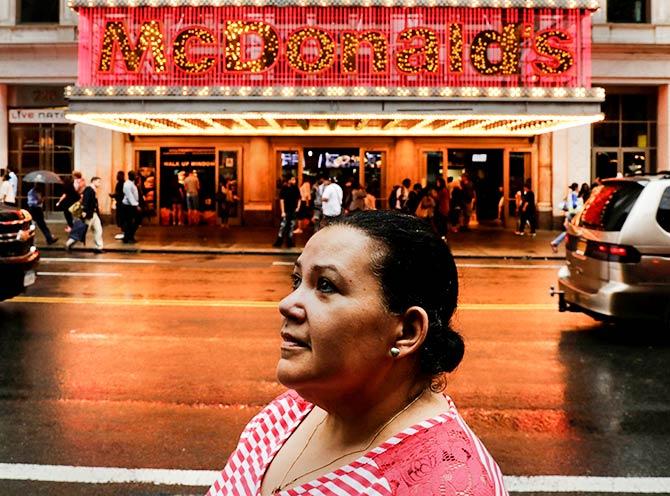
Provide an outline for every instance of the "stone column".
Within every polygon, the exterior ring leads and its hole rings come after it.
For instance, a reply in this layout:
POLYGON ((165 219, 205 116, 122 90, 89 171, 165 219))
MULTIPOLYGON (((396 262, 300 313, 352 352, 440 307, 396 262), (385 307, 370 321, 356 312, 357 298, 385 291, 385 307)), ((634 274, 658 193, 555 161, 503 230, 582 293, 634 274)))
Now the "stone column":
POLYGON ((554 132, 552 138, 552 205, 554 220, 560 222, 563 214, 558 207, 560 203, 566 196, 569 185, 574 182, 580 184, 585 182, 590 183, 591 179, 591 125, 584 125, 554 132))
POLYGON ((419 176, 419 167, 417 163, 417 154, 414 140, 409 138, 401 138, 396 140, 393 152, 394 155, 393 166, 386 171, 386 184, 381 193, 383 199, 388 198, 392 187, 397 184, 400 184, 404 178, 408 177, 412 179, 412 183, 418 182, 422 179, 419 176))
POLYGON ((111 202, 109 195, 114 178, 111 176, 116 172, 113 166, 112 131, 104 128, 79 123, 75 126, 74 137, 74 169, 82 173, 88 184, 92 177, 99 176, 102 180, 102 186, 98 193, 99 208, 102 214, 110 214, 111 202))
POLYGON ((657 150, 657 170, 670 170, 670 85, 666 85, 659 86, 658 97, 658 134, 657 141, 658 145, 657 150))
POLYGON ((243 159, 244 202, 243 221, 245 225, 273 225, 273 211, 275 200, 275 193, 276 169, 273 165, 275 160, 271 155, 271 148, 269 139, 265 137, 250 137, 249 142, 249 152, 243 159))
POLYGON ((543 229, 548 229, 553 228, 552 197, 552 133, 546 133, 536 137, 536 150, 538 167, 536 180, 537 188, 538 215, 539 227, 543 229))
POLYGON ((4 169, 7 167, 9 158, 8 149, 8 137, 9 133, 8 114, 8 106, 7 97, 8 89, 6 84, 0 84, 0 168, 4 169))

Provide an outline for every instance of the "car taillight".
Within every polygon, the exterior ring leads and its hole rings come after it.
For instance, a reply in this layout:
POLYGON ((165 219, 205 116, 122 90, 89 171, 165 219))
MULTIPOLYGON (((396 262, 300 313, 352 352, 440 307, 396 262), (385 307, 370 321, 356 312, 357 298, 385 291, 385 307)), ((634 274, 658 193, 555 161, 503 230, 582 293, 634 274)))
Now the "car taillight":
POLYGON ((589 241, 586 250, 585 255, 594 258, 611 262, 626 263, 636 263, 641 260, 641 256, 638 250, 631 246, 613 244, 589 241))

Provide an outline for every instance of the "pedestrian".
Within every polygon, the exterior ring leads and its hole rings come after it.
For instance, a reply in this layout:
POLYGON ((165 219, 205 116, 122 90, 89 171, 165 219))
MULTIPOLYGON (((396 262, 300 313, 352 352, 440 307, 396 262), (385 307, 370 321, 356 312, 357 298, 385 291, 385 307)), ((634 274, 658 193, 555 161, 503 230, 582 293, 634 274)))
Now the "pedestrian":
POLYGON ((114 236, 117 240, 123 239, 124 236, 123 231, 123 210, 122 203, 124 195, 123 188, 125 181, 125 175, 124 171, 117 171, 114 192, 109 195, 114 200, 115 214, 115 221, 117 226, 121 231, 121 233, 114 236))
POLYGON ((0 184, 0 204, 11 206, 16 206, 16 197, 14 193, 14 189, 10 180, 9 171, 5 171, 0 184))
POLYGON ((293 234, 295 229, 297 217, 301 202, 301 197, 296 178, 292 175, 282 187, 279 194, 281 214, 281 220, 277 238, 273 245, 275 247, 281 247, 286 238, 286 245, 289 249, 294 246, 293 234))
POLYGON ((81 199, 81 195, 75 190, 74 183, 74 178, 71 176, 66 176, 63 180, 62 193, 56 204, 56 208, 62 210, 66 223, 65 232, 70 232, 73 226, 74 222, 73 216, 69 209, 73 204, 81 199))
POLYGON ((448 187, 450 194, 449 224, 452 232, 458 232, 462 217, 463 217, 464 201, 463 190, 461 186, 461 180, 457 179, 448 183, 448 187))
POLYGON ((185 191, 186 193, 187 215, 189 225, 197 225, 199 222, 199 203, 200 183, 195 170, 191 169, 184 182, 185 191))
POLYGON ((95 247, 93 251, 96 253, 103 253, 103 233, 102 224, 99 215, 99 207, 97 195, 97 191, 101 188, 102 182, 101 178, 96 176, 91 179, 91 185, 85 187, 85 180, 80 174, 77 180, 77 185, 83 188, 81 203, 82 211, 82 218, 79 224, 83 221, 85 228, 81 229, 75 221, 69 237, 66 243, 66 249, 69 251, 78 240, 85 244, 85 237, 88 229, 92 230, 95 247))
POLYGON ((300 190, 301 199, 300 210, 298 213, 298 223, 297 227, 294 231, 294 234, 299 234, 304 232, 309 226, 311 215, 310 209, 311 205, 311 192, 312 188, 308 178, 304 178, 300 190))
POLYGON ((591 188, 588 183, 583 183, 580 188, 578 195, 578 197, 581 201, 582 205, 586 203, 590 196, 591 188))
POLYGON ((348 214, 348 208, 351 202, 352 198, 352 192, 354 188, 354 181, 351 176, 347 176, 344 181, 344 185, 342 189, 343 190, 342 209, 345 215, 348 214))
POLYGON ((343 193, 342 188, 329 177, 326 177, 324 181, 324 188, 322 194, 322 205, 323 217, 321 223, 321 227, 325 227, 336 219, 340 217, 342 213, 342 205, 343 193))
MULTIPOLYGON (((567 226, 578 211, 580 204, 582 204, 577 191, 579 185, 575 182, 570 185, 568 192, 564 200, 561 202, 560 207, 564 215, 564 219, 563 226, 565 230, 567 226)), ((559 245, 563 242, 568 232, 564 230, 553 240, 550 243, 551 248, 554 253, 557 253, 559 245)))
POLYGON ((128 244, 132 244, 136 243, 135 235, 141 220, 141 212, 140 195, 136 183, 136 173, 129 170, 127 178, 123 185, 123 198, 121 204, 123 215, 122 214, 123 243, 128 244))
POLYGON ((8 180, 12 188, 14 200, 14 205, 16 205, 16 199, 18 196, 18 178, 16 174, 13 166, 8 166, 7 168, 8 176, 8 180))
POLYGON ((322 205, 322 194, 325 187, 324 183, 325 179, 325 174, 320 174, 312 189, 311 195, 313 199, 313 206, 312 221, 314 228, 314 232, 317 232, 320 228, 321 221, 323 216, 322 205))
POLYGON ((359 183, 357 180, 354 180, 352 189, 351 194, 351 200, 347 208, 349 214, 354 213, 354 212, 367 210, 366 200, 367 192, 364 185, 359 183))
POLYGON ((468 174, 464 173, 461 177, 460 185, 462 192, 462 199, 463 209, 462 222, 460 230, 468 232, 471 219, 475 210, 476 194, 472 180, 468 174))
POLYGON ((442 237, 446 236, 449 230, 449 218, 451 198, 451 194, 444 178, 439 176, 436 181, 436 194, 437 192, 436 204, 434 210, 434 223, 437 233, 442 237))
POLYGON ((226 177, 220 185, 220 189, 217 195, 217 199, 219 206, 219 214, 221 222, 221 227, 225 229, 229 228, 230 205, 229 201, 231 196, 230 185, 230 180, 226 177))
POLYGON ((33 187, 28 191, 27 200, 28 209, 35 223, 44 235, 48 245, 51 245, 58 241, 58 238, 53 236, 45 221, 44 212, 44 183, 34 183, 33 187))
POLYGON ((415 183, 410 191, 409 191, 407 199, 404 206, 404 212, 410 215, 415 215, 420 200, 422 189, 423 189, 420 183, 415 183))
POLYGON ((419 195, 419 202, 414 213, 418 218, 423 219, 433 226, 434 224, 434 219, 436 203, 437 192, 435 188, 428 186, 423 188, 419 195))
POLYGON ((506 496, 502 474, 494 459, 461 417, 452 399, 445 394, 445 374, 457 368, 464 354, 463 339, 450 325, 458 301, 458 276, 454 259, 447 245, 426 224, 415 217, 386 210, 364 212, 339 219, 312 236, 293 268, 293 291, 280 302, 282 344, 276 377, 288 390, 276 398, 247 425, 234 452, 206 495, 211 496, 248 496, 260 494, 421 495, 449 494, 489 496, 506 496))
POLYGON ((523 193, 521 198, 520 229, 515 234, 523 236, 525 233, 525 227, 528 223, 530 227, 530 235, 535 238, 536 234, 537 213, 534 193, 532 189, 531 179, 527 179, 524 184, 523 193))
POLYGON ((186 202, 186 196, 184 184, 185 176, 184 170, 176 173, 178 174, 172 176, 172 182, 170 192, 170 197, 172 210, 171 225, 180 226, 184 224, 184 206, 186 202))
POLYGON ((400 185, 394 187, 390 196, 389 201, 389 208, 394 209, 392 210, 402 211, 407 200, 409 193, 409 189, 411 185, 411 178, 405 178, 400 185))
POLYGON ((366 210, 376 210, 376 197, 366 189, 366 196, 365 200, 366 210))

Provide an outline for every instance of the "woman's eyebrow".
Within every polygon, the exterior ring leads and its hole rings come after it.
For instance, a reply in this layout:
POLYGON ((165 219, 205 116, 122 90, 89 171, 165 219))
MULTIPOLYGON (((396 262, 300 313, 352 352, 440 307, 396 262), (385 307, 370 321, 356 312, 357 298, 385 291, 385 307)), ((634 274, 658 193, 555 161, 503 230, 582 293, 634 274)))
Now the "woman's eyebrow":
POLYGON ((335 265, 329 265, 331 264, 325 265, 318 265, 318 264, 313 266, 313 270, 318 271, 330 270, 339 274, 340 271, 338 269, 335 265))

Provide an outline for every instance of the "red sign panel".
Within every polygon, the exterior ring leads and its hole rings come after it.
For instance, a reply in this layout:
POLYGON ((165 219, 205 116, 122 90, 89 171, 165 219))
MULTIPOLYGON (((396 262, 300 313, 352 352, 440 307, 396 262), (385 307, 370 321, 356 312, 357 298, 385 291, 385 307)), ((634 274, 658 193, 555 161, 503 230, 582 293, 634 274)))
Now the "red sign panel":
POLYGON ((287 87, 332 86, 437 87, 441 86, 590 87, 590 12, 576 9, 433 8, 371 7, 247 7, 83 8, 79 10, 79 86, 260 86, 287 87))

